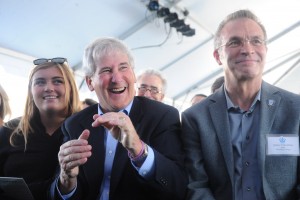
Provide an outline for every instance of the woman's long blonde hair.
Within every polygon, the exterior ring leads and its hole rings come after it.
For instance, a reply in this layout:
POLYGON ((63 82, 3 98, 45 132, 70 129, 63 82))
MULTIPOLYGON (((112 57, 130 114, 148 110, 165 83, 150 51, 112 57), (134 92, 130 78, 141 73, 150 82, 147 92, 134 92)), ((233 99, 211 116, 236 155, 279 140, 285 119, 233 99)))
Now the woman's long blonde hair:
POLYGON ((7 94, 2 86, 0 84, 0 124, 1 126, 4 119, 6 116, 10 116, 11 114, 11 109, 9 103, 9 99, 7 94))
POLYGON ((65 84, 66 91, 65 94, 65 102, 67 106, 66 111, 66 118, 70 116, 74 113, 80 111, 80 101, 78 91, 73 73, 66 61, 62 64, 48 62, 43 64, 35 66, 30 73, 29 80, 27 96, 25 106, 24 113, 20 120, 19 124, 14 129, 10 137, 10 141, 11 145, 16 146, 14 138, 18 135, 23 135, 25 143, 25 150, 27 145, 29 132, 33 132, 32 125, 30 124, 32 120, 35 116, 39 116, 39 111, 37 107, 34 102, 33 97, 31 90, 32 82, 33 75, 38 71, 42 69, 45 69, 53 67, 57 67, 62 73, 65 84))

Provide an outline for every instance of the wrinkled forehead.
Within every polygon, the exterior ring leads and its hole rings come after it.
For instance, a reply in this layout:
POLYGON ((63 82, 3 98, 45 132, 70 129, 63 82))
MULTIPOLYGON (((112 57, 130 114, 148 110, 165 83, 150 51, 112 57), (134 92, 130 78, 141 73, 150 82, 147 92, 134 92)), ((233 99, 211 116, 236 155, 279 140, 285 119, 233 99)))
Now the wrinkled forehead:
POLYGON ((158 87, 160 88, 162 85, 162 81, 157 75, 153 74, 145 74, 141 76, 140 76, 138 80, 138 83, 141 84, 145 84, 149 86, 153 86, 158 87))
POLYGON ((129 64, 130 66, 131 64, 131 62, 129 57, 126 52, 125 52, 121 50, 115 50, 109 49, 97 55, 95 60, 96 64, 103 64, 109 62, 116 62, 118 61, 123 63, 124 62, 129 64))
POLYGON ((226 40, 227 40, 233 37, 245 38, 249 39, 254 37, 258 37, 264 39, 264 33, 262 29, 259 25, 258 23, 251 19, 245 18, 239 18, 241 19, 237 19, 229 21, 223 28, 220 35, 221 39, 226 40))

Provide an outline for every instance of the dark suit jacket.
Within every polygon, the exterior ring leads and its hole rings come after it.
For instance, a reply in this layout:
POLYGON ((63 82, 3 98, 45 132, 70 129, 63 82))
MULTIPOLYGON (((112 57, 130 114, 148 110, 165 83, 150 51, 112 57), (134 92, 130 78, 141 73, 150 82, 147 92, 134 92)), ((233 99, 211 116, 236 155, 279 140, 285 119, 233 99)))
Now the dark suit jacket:
MULTIPOLYGON (((133 166, 128 156, 127 150, 119 143, 117 147, 111 175, 110 192, 110 200, 157 200, 155 199, 168 200, 183 199, 185 194, 187 182, 187 177, 184 168, 184 156, 182 146, 180 139, 181 129, 179 114, 175 108, 143 97, 135 97, 133 103, 129 116, 135 128, 141 139, 147 144, 153 148, 155 157, 155 177, 151 180, 147 181, 141 177, 133 166)), ((84 165, 80 167, 80 172, 78 178, 78 183, 76 192, 72 199, 89 200, 94 200, 98 198, 103 176, 105 147, 104 146, 104 127, 93 128, 91 125, 93 121, 93 115, 97 113, 98 105, 93 105, 67 119, 62 128, 67 140, 78 138, 82 132, 86 128, 90 130, 90 136, 88 141, 92 146, 92 155, 84 165)))
MULTIPOLYGON (((199 199, 208 200, 212 199, 221 200, 233 200, 234 162, 229 125, 225 95, 223 88, 202 102, 186 110, 182 115, 183 140, 187 158, 186 166, 189 170, 190 182, 188 186, 188 199, 199 200, 199 199)), ((266 134, 292 134, 299 137, 300 117, 300 96, 278 88, 264 82, 263 81, 261 93, 260 114, 260 126, 258 146, 258 155, 262 176, 263 190, 267 200, 293 200, 299 198, 300 190, 299 184, 300 168, 299 157, 295 156, 266 156, 266 134), (274 104, 270 105, 268 100, 273 100, 274 104)))

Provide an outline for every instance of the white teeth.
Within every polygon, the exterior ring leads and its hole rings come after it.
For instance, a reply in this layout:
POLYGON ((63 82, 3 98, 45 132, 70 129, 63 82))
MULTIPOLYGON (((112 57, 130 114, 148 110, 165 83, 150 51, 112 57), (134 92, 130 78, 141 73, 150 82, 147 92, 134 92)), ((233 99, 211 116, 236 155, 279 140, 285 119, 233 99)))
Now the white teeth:
POLYGON ((125 89, 123 88, 113 88, 112 91, 117 92, 123 91, 125 89))
POLYGON ((44 97, 44 99, 56 99, 58 97, 56 96, 48 96, 44 97))

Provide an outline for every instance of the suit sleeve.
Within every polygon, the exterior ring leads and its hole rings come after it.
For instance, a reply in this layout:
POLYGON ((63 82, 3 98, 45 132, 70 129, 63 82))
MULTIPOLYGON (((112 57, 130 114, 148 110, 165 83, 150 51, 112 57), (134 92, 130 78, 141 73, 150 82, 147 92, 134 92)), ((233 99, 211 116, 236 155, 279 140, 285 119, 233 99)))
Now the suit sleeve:
MULTIPOLYGON (((57 171, 56 178, 51 184, 49 192, 48 197, 49 200, 64 200, 61 195, 59 191, 58 190, 58 184, 60 172, 60 167, 57 171)), ((67 128, 66 127, 66 123, 63 123, 61 127, 61 129, 64 135, 63 143, 64 143, 72 139, 69 133, 67 128)), ((82 191, 79 189, 77 189, 81 187, 76 187, 75 193, 74 191, 73 194, 68 200, 78 200, 81 195, 82 191)), ((75 139, 74 137, 73 139, 75 139)), ((78 182, 77 183, 78 185, 78 182)))
POLYGON ((206 171, 204 167, 204 162, 201 149, 200 136, 199 131, 194 120, 190 117, 188 113, 182 113, 182 139, 184 147, 184 150, 186 154, 186 159, 185 164, 187 171, 188 169, 189 181, 187 195, 187 199, 192 200, 197 200, 201 199, 210 200, 215 200, 209 187, 209 179, 207 175, 206 171))
POLYGON ((154 152, 155 160, 155 171, 154 182, 153 187, 157 188, 156 191, 162 191, 158 195, 162 198, 159 199, 184 199, 186 193, 187 177, 186 172, 184 168, 184 153, 182 147, 182 143, 180 139, 181 130, 181 126, 178 111, 174 108, 167 110, 162 116, 157 116, 157 124, 150 139, 148 143, 152 148, 154 152))

